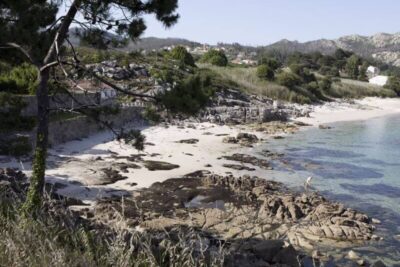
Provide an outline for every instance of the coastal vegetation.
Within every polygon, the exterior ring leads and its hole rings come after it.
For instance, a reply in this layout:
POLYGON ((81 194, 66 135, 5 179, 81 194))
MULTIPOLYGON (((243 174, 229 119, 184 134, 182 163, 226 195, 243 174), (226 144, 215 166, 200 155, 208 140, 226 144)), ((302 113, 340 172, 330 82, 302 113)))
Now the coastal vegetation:
POLYGON ((228 65, 228 59, 223 51, 219 50, 211 49, 211 50, 207 52, 200 58, 200 62, 203 63, 208 63, 217 66, 223 67, 228 65))
MULTIPOLYGON (((162 131, 172 126, 187 132, 197 126, 184 124, 182 118, 224 124, 254 123, 259 135, 273 133, 276 140, 285 138, 276 134, 293 133, 302 123, 285 123, 292 114, 309 115, 311 107, 288 104, 285 112, 275 100, 284 100, 292 103, 311 104, 342 98, 359 98, 367 96, 391 97, 400 95, 400 78, 393 72, 385 88, 367 83, 365 73, 370 61, 350 52, 339 49, 332 55, 317 53, 264 53, 247 65, 230 63, 231 57, 224 49, 210 49, 203 54, 193 56, 184 45, 145 53, 119 50, 136 39, 146 30, 144 15, 153 15, 167 28, 178 21, 177 0, 157 1, 100 1, 74 0, 63 17, 57 18, 57 13, 64 1, 19 1, 0 2, 0 42, 0 155, 11 156, 22 170, 28 161, 31 169, 29 180, 23 172, 10 168, 0 168, 0 265, 9 266, 223 266, 228 255, 237 260, 248 254, 259 262, 295 265, 306 256, 281 240, 293 235, 299 247, 304 240, 299 238, 296 231, 306 232, 303 222, 307 221, 318 233, 307 232, 313 240, 342 238, 349 242, 373 239, 372 220, 366 215, 329 201, 317 194, 309 195, 292 192, 279 183, 245 175, 241 177, 217 176, 208 171, 197 171, 179 178, 156 183, 140 192, 124 186, 135 187, 138 183, 132 182, 110 189, 107 185, 128 179, 130 170, 164 171, 178 169, 180 165, 149 158, 161 156, 157 153, 140 152, 149 146, 158 147, 138 130, 127 130, 113 124, 124 110, 131 119, 137 109, 140 118, 155 123, 163 122, 162 131), (81 153, 73 150, 69 157, 49 153, 49 129, 57 125, 64 131, 80 131, 89 121, 80 121, 78 126, 61 128, 61 123, 81 117, 91 120, 103 130, 111 131, 120 148, 129 144, 128 153, 123 155, 108 148, 95 149, 97 156, 77 160, 72 156, 81 153), (207 215, 201 208, 188 211, 187 206, 205 193, 212 199, 232 204, 233 211, 215 209, 216 215, 207 215), (71 169, 76 170, 83 166, 90 170, 81 174, 94 182, 84 184, 60 173, 46 181, 46 167, 72 164, 71 169), (79 187, 94 204, 90 207, 79 198, 63 196, 56 191, 71 186, 79 187), (83 13, 79 46, 75 46, 70 39, 70 29, 79 12, 83 13), (110 17, 110 9, 122 10, 124 18, 110 17), (217 220, 223 230, 210 222, 210 232, 203 229, 210 221, 217 220), (159 224, 160 228, 141 228, 146 222, 159 224), (112 30, 124 38, 116 38, 102 29, 112 30), (78 97, 91 100, 84 103, 78 97), (250 229, 245 234, 242 225, 250 229), (332 230, 322 232, 322 226, 332 230), (35 106, 26 112, 32 102, 35 106), (58 99, 62 94, 67 100, 58 99)), ((237 153, 217 158, 237 162, 223 165, 225 169, 254 171, 258 168, 270 170, 273 166, 269 161, 283 156, 268 150, 256 156, 237 153)), ((201 134, 220 141, 242 149, 264 140, 255 134, 240 132, 235 137, 225 133, 205 132, 201 134)), ((200 140, 195 138, 177 140, 173 131, 168 145, 195 147, 200 140)), ((191 157, 196 156, 184 150, 175 154, 191 157)), ((213 167, 210 163, 200 162, 207 168, 213 167)))

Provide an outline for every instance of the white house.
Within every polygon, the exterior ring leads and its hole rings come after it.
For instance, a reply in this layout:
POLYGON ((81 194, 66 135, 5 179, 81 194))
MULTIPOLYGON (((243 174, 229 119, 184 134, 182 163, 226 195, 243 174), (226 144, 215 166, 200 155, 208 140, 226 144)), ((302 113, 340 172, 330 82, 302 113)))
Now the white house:
POLYGON ((379 75, 369 79, 369 83, 377 85, 382 86, 386 85, 388 81, 388 76, 379 75))
POLYGON ((369 66, 367 69, 367 73, 366 73, 369 78, 375 77, 375 76, 379 75, 380 71, 380 69, 374 66, 369 66))

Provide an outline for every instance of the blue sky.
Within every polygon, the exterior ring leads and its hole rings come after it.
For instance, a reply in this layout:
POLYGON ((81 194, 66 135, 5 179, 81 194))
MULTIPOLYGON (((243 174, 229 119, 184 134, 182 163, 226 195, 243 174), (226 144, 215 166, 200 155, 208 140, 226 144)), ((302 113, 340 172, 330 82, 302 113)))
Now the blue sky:
POLYGON ((242 44, 261 45, 269 44, 284 38, 291 40, 308 41, 323 38, 332 39, 351 34, 371 35, 380 32, 386 32, 391 33, 400 32, 400 21, 399 17, 400 7, 400 0, 270 0, 179 0, 179 6, 180 21, 170 29, 166 29, 152 17, 146 17, 148 28, 144 36, 167 37, 179 37, 212 44, 219 42, 238 42, 242 44))

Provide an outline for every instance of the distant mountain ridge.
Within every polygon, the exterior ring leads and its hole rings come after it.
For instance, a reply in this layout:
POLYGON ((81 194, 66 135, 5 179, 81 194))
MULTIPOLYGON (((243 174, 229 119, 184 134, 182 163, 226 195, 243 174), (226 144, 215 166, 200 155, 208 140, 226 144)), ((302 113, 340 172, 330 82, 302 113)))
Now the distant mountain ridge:
MULTIPOLYGON (((371 36, 353 35, 345 36, 334 40, 322 39, 305 42, 292 41, 285 39, 269 45, 254 47, 235 44, 222 44, 222 45, 241 48, 248 52, 258 52, 275 50, 284 53, 302 52, 307 53, 319 51, 324 54, 332 54, 339 48, 353 52, 365 58, 374 58, 385 63, 400 67, 400 32, 395 34, 379 33, 371 36)), ((146 37, 134 42, 130 40, 126 47, 118 49, 125 51, 142 50, 157 50, 167 46, 178 45, 194 47, 203 45, 200 43, 181 38, 168 38, 146 37)), ((79 45, 79 37, 70 32, 71 39, 73 39, 73 43, 79 45)))
POLYGON ((372 57, 389 64, 400 66, 400 33, 391 34, 385 33, 379 33, 372 36, 351 35, 342 37, 335 40, 329 40, 323 39, 301 43, 297 41, 282 40, 273 44, 263 47, 267 50, 276 50, 284 52, 292 52, 296 51, 305 53, 318 51, 325 54, 332 54, 336 49, 340 48, 354 52, 364 57, 372 57))

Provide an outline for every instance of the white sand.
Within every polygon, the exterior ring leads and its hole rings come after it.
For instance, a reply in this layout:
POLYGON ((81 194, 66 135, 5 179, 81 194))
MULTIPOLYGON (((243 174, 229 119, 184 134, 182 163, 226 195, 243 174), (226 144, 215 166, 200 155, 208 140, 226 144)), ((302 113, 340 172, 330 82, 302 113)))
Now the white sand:
POLYGON ((324 124, 342 121, 350 121, 365 120, 377 117, 400 113, 400 98, 385 98, 370 97, 360 100, 356 100, 351 104, 347 102, 337 102, 327 103, 323 105, 315 106, 312 113, 311 112, 310 117, 298 118, 296 120, 315 125, 324 124))
MULTIPOLYGON (((78 198, 90 203, 99 198, 112 195, 120 195, 143 187, 147 187, 156 182, 160 182, 170 178, 175 178, 199 170, 208 170, 218 174, 225 174, 230 171, 237 176, 247 172, 237 171, 223 167, 222 164, 229 161, 219 158, 224 155, 229 155, 238 151, 243 152, 249 148, 242 148, 238 145, 226 144, 221 141, 226 135, 235 136, 242 131, 239 127, 219 126, 207 123, 201 124, 194 124, 196 129, 186 127, 183 129, 176 126, 164 127, 156 126, 145 129, 141 132, 146 136, 146 141, 155 144, 146 146, 145 152, 139 152, 131 146, 115 141, 110 141, 113 137, 107 133, 101 133, 79 141, 68 142, 49 151, 48 168, 46 172, 46 180, 53 183, 59 182, 68 186, 58 190, 58 193, 68 196, 78 198), (143 167, 139 169, 129 169, 129 173, 120 173, 129 178, 112 184, 101 186, 93 185, 95 177, 94 173, 100 169, 106 167, 115 162, 128 162, 124 159, 112 159, 112 153, 121 156, 127 156, 140 153, 147 154, 142 158, 146 160, 163 161, 181 166, 173 170, 163 171, 150 171, 143 167), (192 138, 200 140, 197 144, 182 144, 175 141, 192 138), (100 156, 104 160, 100 161, 95 159, 100 156), (204 167, 208 164, 213 167, 204 167)), ((28 175, 30 166, 25 164, 28 175)), ((139 161, 137 164, 143 166, 139 161)), ((256 133, 260 138, 260 134, 256 133)))
MULTIPOLYGON (((95 174, 99 169, 107 167, 116 162, 128 162, 124 159, 115 159, 111 157, 113 152, 124 157, 139 153, 135 149, 128 145, 113 141, 111 133, 100 133, 79 141, 70 142, 49 150, 48 167, 46 174, 47 181, 54 183, 58 182, 68 186, 57 191, 61 194, 81 199, 91 204, 97 199, 105 196, 125 194, 142 187, 147 187, 154 183, 181 176, 188 173, 199 170, 209 170, 218 174, 225 174, 229 172, 235 175, 251 174, 265 177, 267 171, 256 168, 256 172, 237 171, 223 167, 224 163, 239 164, 235 162, 230 162, 219 158, 224 155, 230 155, 236 152, 249 154, 253 153, 251 148, 245 148, 235 145, 222 143, 223 136, 217 135, 226 134, 233 136, 242 131, 250 132, 243 127, 219 126, 207 123, 195 124, 195 129, 186 127, 183 129, 176 126, 171 126, 167 128, 160 126, 151 127, 143 130, 147 142, 153 143, 155 146, 146 146, 144 160, 150 160, 163 161, 181 166, 170 171, 150 171, 143 167, 139 169, 129 169, 129 173, 121 173, 129 178, 112 184, 102 186, 94 185, 97 176, 95 174), (175 143, 180 140, 192 138, 199 139, 198 144, 187 144, 175 143), (103 160, 95 160, 100 156, 103 160), (204 167, 208 164, 213 167, 204 167)), ((322 106, 316 106, 310 118, 301 118, 295 119, 315 125, 340 121, 363 120, 371 118, 400 112, 400 99, 367 98, 352 104, 341 102, 330 103, 322 106)), ((20 167, 19 163, 14 161, 8 162, 2 160, 2 166, 20 167)), ((29 163, 24 163, 25 171, 29 175, 31 167, 29 163)), ((254 133, 260 138, 268 138, 258 133, 254 133)))

